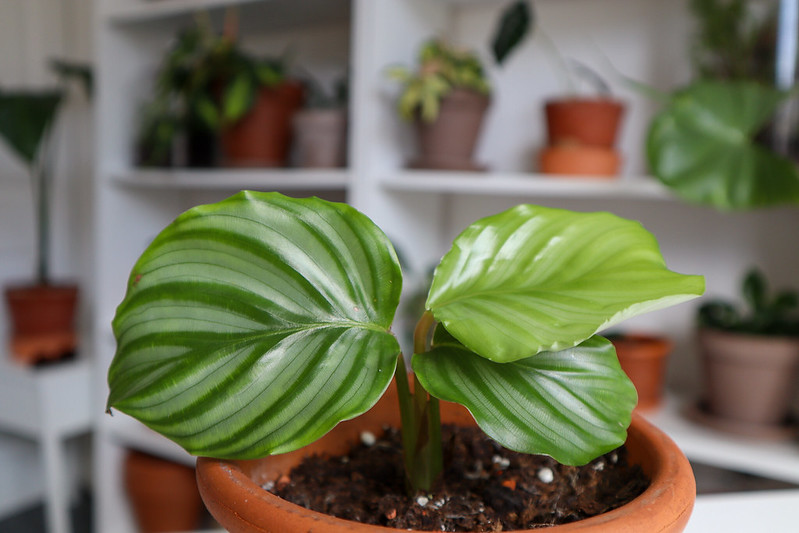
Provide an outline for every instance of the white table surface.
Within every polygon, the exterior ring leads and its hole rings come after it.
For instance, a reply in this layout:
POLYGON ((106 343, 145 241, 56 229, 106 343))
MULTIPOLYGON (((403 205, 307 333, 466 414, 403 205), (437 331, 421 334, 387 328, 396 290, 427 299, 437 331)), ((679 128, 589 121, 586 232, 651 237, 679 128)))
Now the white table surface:
POLYGON ((698 496, 694 511, 684 533, 749 533, 753 532, 776 533, 799 533, 799 488, 790 490, 733 493, 713 495, 698 496))

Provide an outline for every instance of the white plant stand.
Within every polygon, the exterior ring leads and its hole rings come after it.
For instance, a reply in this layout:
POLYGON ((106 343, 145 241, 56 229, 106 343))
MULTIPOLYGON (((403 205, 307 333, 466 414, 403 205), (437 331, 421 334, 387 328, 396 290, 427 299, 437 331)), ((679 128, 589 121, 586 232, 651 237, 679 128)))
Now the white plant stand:
POLYGON ((45 368, 30 368, 18 365, 3 357, 0 361, 0 416, 0 429, 16 435, 36 441, 39 446, 45 490, 45 516, 48 533, 70 533, 69 502, 66 462, 64 448, 65 441, 70 438, 88 433, 97 417, 93 412, 97 404, 92 401, 92 366, 86 358, 45 368))

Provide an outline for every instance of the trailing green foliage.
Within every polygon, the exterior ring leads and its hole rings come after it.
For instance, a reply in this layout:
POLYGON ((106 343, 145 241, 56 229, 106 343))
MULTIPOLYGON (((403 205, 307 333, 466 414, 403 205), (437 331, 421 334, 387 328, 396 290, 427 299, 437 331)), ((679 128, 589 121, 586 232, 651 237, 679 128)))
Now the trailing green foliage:
POLYGON ((723 210, 737 210, 799 203, 799 173, 794 162, 776 153, 758 142, 757 136, 786 97, 784 93, 754 82, 737 81, 733 82, 697 82, 682 90, 676 92, 651 124, 647 141, 647 153, 650 166, 656 177, 687 201, 708 205, 723 210))
POLYGON ((799 336, 799 295, 796 291, 784 290, 771 294, 766 280, 762 272, 755 268, 749 271, 742 281, 741 290, 744 306, 739 307, 728 301, 719 300, 706 303, 701 306, 698 313, 698 319, 700 326, 748 334, 799 336))
POLYGON ((195 454, 248 459, 296 449, 315 440, 340 422, 364 412, 378 400, 394 376, 399 394, 407 476, 412 488, 430 489, 442 466, 438 399, 463 403, 487 434, 511 449, 548 454, 567 464, 581 464, 622 444, 636 399, 634 388, 620 368, 611 344, 595 333, 623 318, 697 297, 705 289, 702 277, 676 274, 667 269, 653 237, 640 224, 605 213, 582 213, 525 205, 475 222, 456 239, 434 273, 425 309, 414 334, 413 394, 391 325, 399 300, 402 279, 398 259, 388 239, 367 217, 348 206, 315 199, 291 199, 275 193, 244 192, 220 203, 192 208, 164 230, 137 261, 113 324, 119 347, 108 373, 110 392, 107 406, 130 414, 195 454))

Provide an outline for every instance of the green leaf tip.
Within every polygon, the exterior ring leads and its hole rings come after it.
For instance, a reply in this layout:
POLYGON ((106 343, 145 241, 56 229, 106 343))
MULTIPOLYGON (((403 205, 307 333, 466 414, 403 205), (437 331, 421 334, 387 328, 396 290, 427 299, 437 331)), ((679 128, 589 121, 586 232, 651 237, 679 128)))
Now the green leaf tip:
POLYGON ((704 293, 704 277, 678 274, 667 269, 654 236, 639 224, 608 213, 582 213, 530 205, 519 205, 502 213, 478 220, 459 235, 436 269, 426 306, 454 337, 475 353, 496 362, 511 362, 545 351, 555 351, 575 346, 601 330, 632 316, 692 299, 704 293))
POLYGON ((153 241, 133 268, 126 297, 118 309, 113 325, 119 347, 107 375, 110 387, 108 406, 131 415, 195 454, 233 458, 251 458, 293 450, 316 440, 339 422, 367 411, 382 396, 394 373, 399 346, 390 329, 403 283, 396 255, 386 236, 365 216, 349 206, 316 199, 292 199, 276 193, 244 192, 216 204, 195 207, 180 216, 153 241))

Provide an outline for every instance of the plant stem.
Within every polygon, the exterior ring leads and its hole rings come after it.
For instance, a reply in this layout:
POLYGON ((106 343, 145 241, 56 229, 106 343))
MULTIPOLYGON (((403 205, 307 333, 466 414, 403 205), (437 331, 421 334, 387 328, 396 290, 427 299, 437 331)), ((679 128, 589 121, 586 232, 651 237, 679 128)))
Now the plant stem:
MULTIPOLYGON (((429 395, 415 375, 413 392, 411 392, 404 360, 400 354, 395 379, 397 386, 402 425, 402 436, 407 485, 410 494, 420 490, 429 491, 438 477, 443 467, 439 404, 438 399, 429 395)), ((417 325, 414 335, 414 351, 420 354, 429 350, 428 340, 435 321, 430 313, 426 312, 417 325)))

